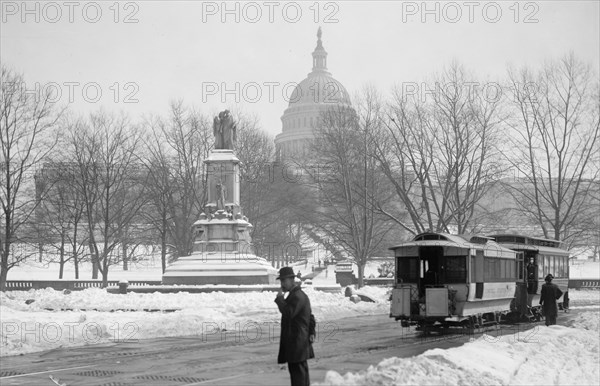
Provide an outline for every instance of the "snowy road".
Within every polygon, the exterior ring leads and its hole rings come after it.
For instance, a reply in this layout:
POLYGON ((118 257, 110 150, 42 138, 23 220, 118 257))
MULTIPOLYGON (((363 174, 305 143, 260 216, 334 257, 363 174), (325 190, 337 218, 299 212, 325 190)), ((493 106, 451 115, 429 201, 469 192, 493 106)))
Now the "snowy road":
MULTIPOLYGON (((275 363, 280 333, 266 324, 262 329, 220 332, 214 331, 204 336, 153 339, 96 345, 77 348, 63 348, 25 355, 4 357, 0 368, 0 384, 5 385, 54 385, 50 376, 67 385, 283 385, 289 384, 288 372, 275 363)), ((470 336, 456 335, 421 337, 384 315, 364 316, 324 323, 320 325, 318 341, 315 345, 316 359, 309 362, 312 382, 321 382, 329 369, 343 374, 348 371, 357 372, 390 357, 411 357, 433 348, 448 348, 462 345, 469 340, 470 336)), ((485 333, 494 336, 522 332, 526 335, 535 333, 534 328, 546 328, 538 324, 523 326, 503 326, 485 333)), ((559 324, 569 324, 581 310, 574 310, 567 314, 559 314, 559 324)))

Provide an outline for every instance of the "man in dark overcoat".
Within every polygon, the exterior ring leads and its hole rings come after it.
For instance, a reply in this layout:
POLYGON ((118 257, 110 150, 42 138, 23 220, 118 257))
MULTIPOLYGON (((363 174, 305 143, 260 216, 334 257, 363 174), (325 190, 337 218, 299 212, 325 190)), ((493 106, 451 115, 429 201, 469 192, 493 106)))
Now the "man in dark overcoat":
POLYGON ((554 278, 552 274, 548 274, 545 278, 546 283, 542 285, 539 304, 542 305, 543 314, 545 318, 545 322, 546 326, 555 325, 557 320, 558 310, 557 300, 562 296, 562 292, 556 284, 552 283, 553 278, 554 278))
POLYGON ((295 275, 291 267, 283 267, 279 272, 277 279, 281 281, 281 288, 276 297, 275 301, 282 315, 280 343, 278 358, 278 363, 287 363, 292 386, 309 386, 310 384, 307 360, 315 357, 312 345, 315 335, 315 320, 311 308, 310 302, 307 296, 295 282, 295 275), (289 292, 287 298, 284 297, 284 292, 289 292))

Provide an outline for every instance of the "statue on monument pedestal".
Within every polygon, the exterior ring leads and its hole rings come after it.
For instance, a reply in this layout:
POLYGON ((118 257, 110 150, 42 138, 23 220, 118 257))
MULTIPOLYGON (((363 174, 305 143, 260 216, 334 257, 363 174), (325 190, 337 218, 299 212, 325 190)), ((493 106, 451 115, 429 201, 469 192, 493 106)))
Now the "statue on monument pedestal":
POLYGON ((236 126, 230 113, 228 109, 219 113, 218 117, 214 117, 213 128, 213 133, 215 136, 215 149, 229 149, 233 150, 236 139, 236 126))
POLYGON ((219 180, 216 185, 216 192, 217 210, 225 210, 225 201, 227 193, 227 190, 223 183, 219 180))

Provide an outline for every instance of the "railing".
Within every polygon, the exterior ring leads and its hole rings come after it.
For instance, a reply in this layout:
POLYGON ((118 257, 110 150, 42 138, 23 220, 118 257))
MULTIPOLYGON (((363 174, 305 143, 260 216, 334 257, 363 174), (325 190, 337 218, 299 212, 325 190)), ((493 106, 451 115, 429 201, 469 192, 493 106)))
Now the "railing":
POLYGON ((600 289, 600 279, 571 279, 570 278, 568 287, 574 289, 579 289, 596 288, 600 289))
MULTIPOLYGON (((37 289, 52 288, 56 290, 63 290, 67 289, 72 290, 81 290, 89 288, 102 288, 102 280, 10 280, 6 282, 6 291, 27 291, 31 289, 37 289)), ((128 280, 129 285, 140 286, 160 285, 162 281, 158 280, 153 281, 137 280, 128 280)), ((108 286, 118 286, 119 280, 109 280, 107 283, 108 286)))

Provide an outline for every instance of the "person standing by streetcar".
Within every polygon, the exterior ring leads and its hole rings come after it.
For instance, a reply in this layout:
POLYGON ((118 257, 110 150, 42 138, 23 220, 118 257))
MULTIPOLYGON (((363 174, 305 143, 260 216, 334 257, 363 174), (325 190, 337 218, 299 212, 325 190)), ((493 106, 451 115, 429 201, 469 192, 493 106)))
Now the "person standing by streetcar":
POLYGON ((542 285, 539 304, 542 305, 543 314, 545 318, 546 322, 545 321, 546 326, 555 325, 557 320, 558 310, 557 300, 562 296, 562 292, 556 284, 552 283, 553 278, 554 278, 552 274, 548 274, 545 278, 546 283, 542 285))

